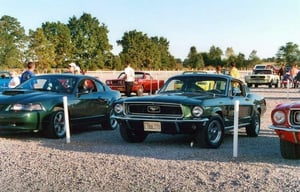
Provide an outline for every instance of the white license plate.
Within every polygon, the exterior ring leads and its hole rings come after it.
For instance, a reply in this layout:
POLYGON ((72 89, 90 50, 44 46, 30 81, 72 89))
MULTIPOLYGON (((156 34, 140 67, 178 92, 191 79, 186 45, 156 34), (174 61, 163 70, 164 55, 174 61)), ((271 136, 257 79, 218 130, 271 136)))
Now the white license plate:
POLYGON ((160 132, 161 132, 161 123, 159 122, 144 122, 144 131, 160 132))

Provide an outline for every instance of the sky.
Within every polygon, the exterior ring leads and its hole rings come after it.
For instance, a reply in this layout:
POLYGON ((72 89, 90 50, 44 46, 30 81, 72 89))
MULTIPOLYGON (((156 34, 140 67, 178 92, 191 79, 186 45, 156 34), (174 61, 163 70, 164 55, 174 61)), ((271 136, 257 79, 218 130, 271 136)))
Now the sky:
POLYGON ((113 46, 113 53, 118 54, 122 48, 116 44, 116 40, 121 40, 124 33, 134 30, 148 35, 148 37, 161 37, 166 38, 169 42, 169 51, 175 58, 186 59, 191 47, 195 46, 198 52, 209 52, 210 47, 213 46, 221 48, 224 54, 227 48, 231 47, 236 54, 243 53, 247 59, 253 50, 257 50, 257 57, 264 58, 274 57, 281 46, 285 46, 287 42, 292 42, 300 46, 300 0, 8 0, 0 0, 0 17, 7 15, 16 18, 25 29, 28 35, 29 28, 34 30, 46 22, 61 22, 67 24, 70 18, 74 16, 79 19, 84 13, 92 14, 90 16, 97 18, 100 23, 105 25, 109 31, 108 36, 110 44, 113 46))

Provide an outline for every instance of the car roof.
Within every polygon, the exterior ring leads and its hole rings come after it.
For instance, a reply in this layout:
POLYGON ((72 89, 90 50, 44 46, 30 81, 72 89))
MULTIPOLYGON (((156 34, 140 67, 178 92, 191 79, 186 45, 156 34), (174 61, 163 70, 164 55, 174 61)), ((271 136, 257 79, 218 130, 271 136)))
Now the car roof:
POLYGON ((184 74, 172 76, 172 77, 176 78, 177 77, 191 77, 189 78, 196 77, 208 77, 219 78, 232 79, 236 79, 231 76, 223 74, 219 74, 207 73, 186 73, 188 74, 184 74))

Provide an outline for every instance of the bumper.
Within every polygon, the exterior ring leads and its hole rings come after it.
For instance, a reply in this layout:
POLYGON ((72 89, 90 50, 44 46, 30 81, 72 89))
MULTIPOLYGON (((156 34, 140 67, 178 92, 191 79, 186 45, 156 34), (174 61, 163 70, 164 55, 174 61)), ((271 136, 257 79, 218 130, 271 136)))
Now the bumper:
POLYGON ((27 132, 38 131, 40 126, 40 113, 38 112, 6 112, 4 113, 0 113, 0 131, 11 132, 16 132, 14 131, 27 132))
POLYGON ((248 83, 253 84, 270 84, 270 81, 268 80, 259 80, 261 81, 255 80, 247 80, 246 83, 250 84, 248 83))
POLYGON ((157 132, 171 134, 189 134, 193 133, 199 128, 204 127, 209 119, 206 118, 202 119, 160 119, 142 118, 144 119, 138 118, 126 117, 112 116, 112 118, 116 119, 121 126, 124 126, 130 129, 135 130, 142 130, 146 132, 157 132))
POLYGON ((299 144, 300 142, 300 129, 291 128, 277 127, 272 125, 270 126, 269 127, 269 128, 275 130, 276 134, 280 137, 278 138, 288 141, 292 143, 299 144))

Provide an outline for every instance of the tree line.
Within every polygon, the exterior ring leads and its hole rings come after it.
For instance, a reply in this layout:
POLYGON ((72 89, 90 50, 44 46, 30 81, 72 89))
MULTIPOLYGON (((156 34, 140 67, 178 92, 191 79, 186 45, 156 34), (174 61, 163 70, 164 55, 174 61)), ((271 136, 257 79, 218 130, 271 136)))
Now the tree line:
POLYGON ((291 65, 300 63, 300 53, 298 45, 288 41, 285 45, 280 46, 275 56, 271 58, 258 58, 256 49, 252 51, 248 58, 242 53, 236 54, 231 46, 224 51, 215 45, 211 46, 209 52, 199 52, 195 46, 191 47, 187 56, 183 61, 173 56, 169 51, 169 41, 164 37, 150 37, 145 33, 134 30, 124 32, 123 36, 115 43, 123 48, 117 56, 112 53, 112 46, 109 42, 108 35, 109 31, 107 26, 91 15, 92 14, 84 13, 78 18, 74 16, 69 18, 68 23, 54 22, 47 21, 41 24, 36 30, 30 29, 27 35, 24 28, 16 18, 6 15, 0 18, 0 69, 23 68, 26 61, 33 61, 37 62, 39 72, 47 72, 54 69, 62 69, 70 63, 73 62, 85 70, 122 70, 126 63, 130 62, 133 67, 137 69, 160 70, 179 70, 183 68, 194 69, 202 69, 209 66, 215 67, 219 65, 226 68, 231 61, 235 62, 238 68, 250 68, 258 63, 265 62, 272 62, 282 64, 291 65))

